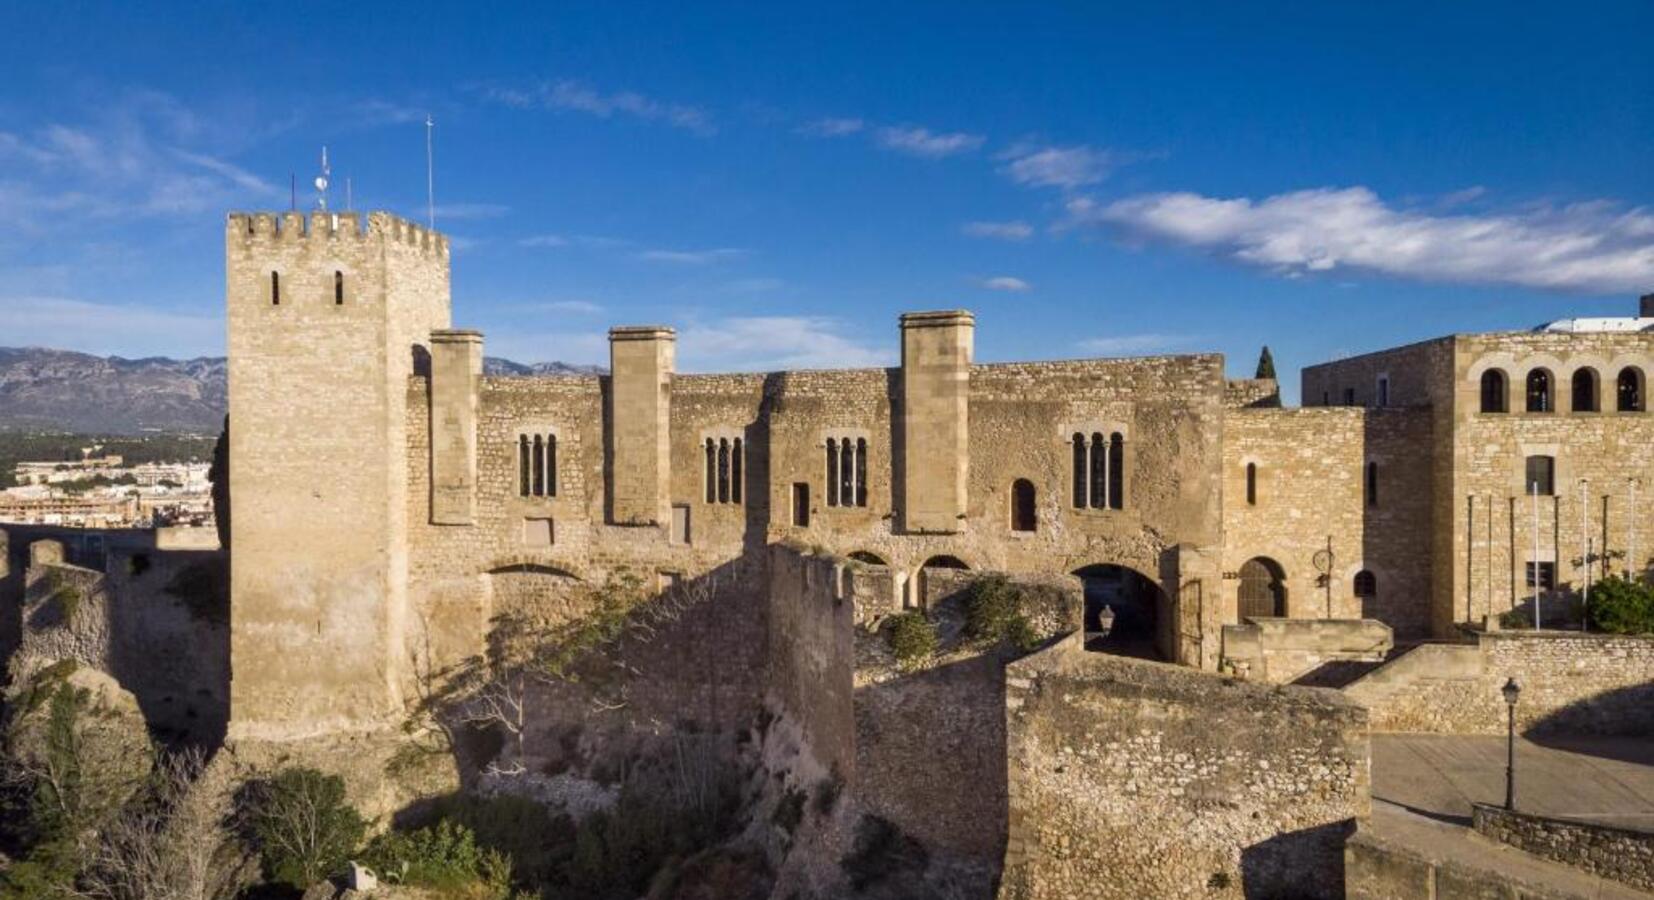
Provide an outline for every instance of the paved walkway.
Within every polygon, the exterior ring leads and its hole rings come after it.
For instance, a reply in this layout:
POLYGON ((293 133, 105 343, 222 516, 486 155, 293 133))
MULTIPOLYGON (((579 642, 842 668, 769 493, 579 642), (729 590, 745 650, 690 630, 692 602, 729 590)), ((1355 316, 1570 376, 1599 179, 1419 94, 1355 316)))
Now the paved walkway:
MULTIPOLYGON (((1575 738, 1547 740, 1545 747, 1519 738, 1516 771, 1516 809, 1556 817, 1583 819, 1626 827, 1654 830, 1654 741, 1647 738, 1575 738)), ((1404 734, 1373 734, 1372 739, 1373 796, 1426 816, 1468 826, 1472 801, 1496 804, 1504 802, 1506 749, 1504 737, 1404 734)))

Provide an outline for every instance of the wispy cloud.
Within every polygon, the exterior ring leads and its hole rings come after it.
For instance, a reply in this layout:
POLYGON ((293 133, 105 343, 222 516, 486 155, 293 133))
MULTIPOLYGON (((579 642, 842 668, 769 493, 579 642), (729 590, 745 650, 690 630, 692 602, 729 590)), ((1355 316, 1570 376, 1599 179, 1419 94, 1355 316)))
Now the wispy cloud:
POLYGON ((3 343, 14 346, 45 346, 104 355, 120 355, 125 357, 223 355, 224 322, 222 318, 174 311, 155 307, 118 305, 58 297, 25 295, 0 298, 0 309, 4 309, 6 326, 3 343))
POLYGON ((519 303, 504 304, 501 308, 508 308, 516 310, 588 316, 604 313, 604 307, 594 302, 578 299, 560 299, 519 303))
POLYGON ((745 256, 750 252, 742 248, 714 248, 701 250, 652 249, 639 252, 636 257, 642 261, 690 265, 705 265, 745 256))
POLYGON ((808 316, 771 316, 767 317, 735 317, 688 326, 679 332, 678 346, 686 371, 770 371, 807 368, 880 367, 893 364, 896 356, 892 348, 867 345, 846 334, 841 323, 831 318, 808 316))
POLYGON ((374 98, 361 101, 355 105, 354 114, 360 124, 375 126, 423 123, 429 114, 428 108, 387 100, 374 98))
POLYGON ((545 234, 526 237, 518 240, 519 245, 525 247, 550 248, 559 248, 569 246, 570 240, 564 236, 553 234, 545 234))
POLYGON ((1011 276, 995 276, 981 279, 977 282, 979 287, 987 290, 1003 292, 1024 293, 1032 291, 1032 285, 1023 279, 1011 276))
POLYGON ((746 294, 767 293, 779 290, 785 286, 786 282, 780 278, 768 277, 752 277, 733 280, 724 284, 723 287, 727 292, 739 294, 746 294))
POLYGON ((1144 333, 1093 338, 1078 342, 1078 346, 1082 351, 1100 356, 1141 355, 1169 352, 1189 347, 1195 341, 1195 336, 1187 335, 1156 333, 1144 333))
POLYGON ((1001 171, 1018 184, 1039 187, 1055 187, 1071 190, 1100 182, 1105 179, 1117 163, 1116 157, 1108 151, 1081 145, 1062 146, 1019 143, 997 157, 1006 162, 1001 171))
POLYGON ((1033 235, 1034 229, 1027 223, 1019 220, 1002 222, 984 221, 969 222, 961 226, 961 231, 968 236, 1013 241, 1025 241, 1033 235))
POLYGON ((973 151, 983 144, 983 136, 960 132, 937 133, 922 127, 902 127, 892 126, 878 129, 877 138, 880 145, 894 151, 925 158, 940 158, 973 151))
POLYGON ((540 83, 528 88, 493 87, 485 91, 486 96, 505 105, 520 108, 541 108, 559 111, 576 111, 607 119, 617 116, 625 116, 644 121, 663 123, 702 136, 711 136, 717 130, 709 113, 700 107, 658 100, 636 92, 624 90, 606 93, 577 80, 563 79, 540 83))
POLYGON ((1214 198, 1192 193, 1149 194, 1100 205, 1085 197, 1068 201, 1069 223, 1102 227, 1135 236, 1209 250, 1229 259, 1291 276, 1348 268, 1388 276, 1452 283, 1506 284, 1534 288, 1605 293, 1643 290, 1654 283, 1654 211, 1601 202, 1527 208, 1501 214, 1439 215, 1388 205, 1366 187, 1296 191, 1263 198, 1214 198))
POLYGON ((814 137, 841 137, 851 135, 862 131, 865 126, 864 120, 857 118, 821 118, 795 128, 796 133, 814 137))

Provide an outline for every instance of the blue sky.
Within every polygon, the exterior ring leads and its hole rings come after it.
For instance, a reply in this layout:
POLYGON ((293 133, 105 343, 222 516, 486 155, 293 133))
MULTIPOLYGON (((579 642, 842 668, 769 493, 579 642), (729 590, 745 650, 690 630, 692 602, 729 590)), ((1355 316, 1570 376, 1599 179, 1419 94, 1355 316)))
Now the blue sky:
POLYGON ((1282 369, 1453 331, 1524 327, 1552 317, 1628 313, 1654 278, 1654 4, 1167 4, 1158 12, 1085 3, 1031 10, 1025 4, 637 5, 214 4, 197 8, 57 2, 8 8, 0 68, 0 345, 40 344, 128 355, 222 353, 222 215, 228 209, 287 208, 290 172, 306 184, 326 143, 336 186, 350 178, 355 205, 424 216, 424 115, 435 116, 437 226, 453 236, 455 323, 485 329, 493 355, 601 363, 609 324, 657 322, 678 326, 683 370, 879 364, 896 359, 898 312, 951 306, 977 311, 979 360, 1223 351, 1241 376, 1268 342, 1282 369))

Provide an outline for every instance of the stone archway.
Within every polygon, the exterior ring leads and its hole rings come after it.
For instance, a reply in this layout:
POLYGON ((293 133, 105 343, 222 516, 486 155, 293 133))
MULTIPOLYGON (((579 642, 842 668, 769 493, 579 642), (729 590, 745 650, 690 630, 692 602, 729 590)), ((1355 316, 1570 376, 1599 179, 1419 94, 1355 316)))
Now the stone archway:
POLYGON ((1088 565, 1074 570, 1072 574, 1080 578, 1084 588, 1086 648, 1094 651, 1166 661, 1176 659, 1172 639, 1175 632, 1175 617, 1171 599, 1155 580, 1132 568, 1116 564, 1103 563, 1088 565), (1114 613, 1114 621, 1108 636, 1100 636, 1100 615, 1105 606, 1114 613))
POLYGON ((1286 576, 1280 565, 1272 559, 1260 556, 1247 560, 1240 568, 1239 596, 1237 608, 1238 618, 1243 621, 1250 617, 1283 617, 1287 615, 1287 590, 1285 584, 1286 576))
POLYGON ((970 566, 957 557, 945 554, 928 557, 920 566, 913 582, 916 589, 913 606, 927 607, 930 591, 927 576, 927 570, 937 569, 960 570, 970 570, 970 566))

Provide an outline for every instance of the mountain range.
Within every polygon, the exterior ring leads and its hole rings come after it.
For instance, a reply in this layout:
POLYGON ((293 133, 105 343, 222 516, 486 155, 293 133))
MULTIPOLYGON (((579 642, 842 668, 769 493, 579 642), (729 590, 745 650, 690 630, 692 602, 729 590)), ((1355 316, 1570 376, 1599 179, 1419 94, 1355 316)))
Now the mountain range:
MULTIPOLYGON (((227 361, 220 356, 178 360, 162 357, 130 359, 43 348, 0 348, 0 429, 46 429, 97 434, 128 434, 159 431, 217 433, 227 406, 227 361)), ((553 362, 527 364, 491 357, 484 359, 484 374, 518 376, 600 374, 604 368, 553 362)))

